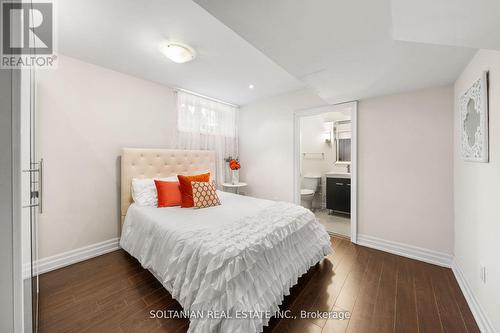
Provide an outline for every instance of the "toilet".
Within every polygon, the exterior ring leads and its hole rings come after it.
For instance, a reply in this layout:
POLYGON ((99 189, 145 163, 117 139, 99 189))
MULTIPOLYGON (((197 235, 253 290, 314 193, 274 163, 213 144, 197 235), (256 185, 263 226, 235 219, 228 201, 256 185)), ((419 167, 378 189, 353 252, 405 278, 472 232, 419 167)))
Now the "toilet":
POLYGON ((302 180, 301 189, 301 205, 306 208, 311 209, 315 194, 317 190, 321 180, 321 175, 305 175, 302 180))

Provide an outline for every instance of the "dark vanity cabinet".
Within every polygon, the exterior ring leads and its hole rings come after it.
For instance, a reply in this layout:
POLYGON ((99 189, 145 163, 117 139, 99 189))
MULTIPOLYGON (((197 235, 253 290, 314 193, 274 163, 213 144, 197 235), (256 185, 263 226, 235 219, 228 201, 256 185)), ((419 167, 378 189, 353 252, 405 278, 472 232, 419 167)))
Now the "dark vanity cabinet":
POLYGON ((326 197, 326 208, 332 210, 336 213, 350 214, 351 200, 350 194, 351 192, 351 180, 348 178, 327 178, 326 197))

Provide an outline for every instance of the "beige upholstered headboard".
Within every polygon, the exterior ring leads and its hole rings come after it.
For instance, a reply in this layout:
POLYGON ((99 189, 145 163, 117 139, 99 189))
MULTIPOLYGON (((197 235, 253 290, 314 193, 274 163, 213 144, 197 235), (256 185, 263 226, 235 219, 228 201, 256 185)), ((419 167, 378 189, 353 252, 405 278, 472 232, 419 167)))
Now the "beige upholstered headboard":
POLYGON ((210 171, 211 175, 211 179, 216 180, 216 154, 212 151, 184 150, 160 149, 123 148, 121 156, 121 222, 123 223, 126 212, 132 202, 131 187, 132 178, 160 178, 172 176, 179 174, 191 174, 197 171, 210 171))

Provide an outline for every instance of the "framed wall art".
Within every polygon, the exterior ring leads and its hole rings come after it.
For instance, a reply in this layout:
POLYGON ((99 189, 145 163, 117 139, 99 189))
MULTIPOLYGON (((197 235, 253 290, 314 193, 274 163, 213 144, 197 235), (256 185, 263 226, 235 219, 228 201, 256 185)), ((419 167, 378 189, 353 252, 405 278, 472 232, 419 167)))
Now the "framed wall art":
POLYGON ((489 153, 488 114, 488 72, 485 71, 460 98, 459 102, 461 134, 461 148, 462 158, 466 161, 481 162, 485 163, 489 161, 489 153))

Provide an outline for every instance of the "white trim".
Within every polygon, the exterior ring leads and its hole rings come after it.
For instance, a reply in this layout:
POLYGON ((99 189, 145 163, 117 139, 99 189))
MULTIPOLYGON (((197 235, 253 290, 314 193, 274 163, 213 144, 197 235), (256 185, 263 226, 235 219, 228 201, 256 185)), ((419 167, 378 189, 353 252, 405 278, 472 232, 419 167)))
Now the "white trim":
POLYGON ((449 254, 423 248, 415 246, 387 240, 367 235, 359 234, 358 237, 358 245, 360 245, 402 256, 421 261, 449 268, 452 266, 453 256, 449 254))
MULTIPOLYGON (((86 246, 49 257, 38 260, 35 265, 38 267, 38 274, 42 274, 54 270, 92 258, 114 251, 120 248, 119 243, 119 238, 114 238, 101 242, 86 246)), ((23 275, 27 279, 30 275, 29 265, 25 265, 23 275)))
MULTIPOLYGON (((487 333, 495 333, 496 331, 492 323, 476 298, 460 267, 451 255, 419 247, 386 240, 371 236, 360 234, 357 239, 359 245, 368 247, 425 262, 445 267, 451 267, 466 300, 481 331, 487 333)), ((119 238, 114 238, 109 240, 83 247, 39 260, 38 263, 39 274, 41 274, 73 264, 105 254, 119 249, 119 238)), ((28 278, 30 274, 29 266, 24 266, 24 278, 28 278)))
POLYGON ((294 203, 300 205, 300 119, 301 117, 312 116, 334 111, 331 107, 342 109, 350 106, 352 110, 351 115, 352 134, 351 143, 351 214, 350 218, 351 222, 351 233, 350 237, 352 243, 358 243, 357 228, 357 194, 358 190, 357 183, 358 176, 357 161, 357 146, 358 142, 357 137, 357 107, 358 101, 353 101, 344 103, 331 105, 324 105, 313 108, 298 110, 294 112, 293 145, 294 145, 293 156, 293 175, 294 203))
POLYGON ((406 257, 417 260, 449 268, 451 268, 460 287, 463 294, 481 332, 486 333, 495 333, 497 332, 491 321, 475 296, 473 291, 456 259, 451 255, 436 251, 383 239, 366 235, 358 234, 358 244, 364 246, 406 257))
POLYGON ((358 129, 358 101, 353 102, 351 114, 351 163, 350 167, 351 175, 351 212, 350 216, 351 220, 351 241, 354 243, 358 243, 357 223, 358 219, 357 209, 358 209, 357 201, 358 187, 358 129))
POLYGON ((472 289, 467 281, 463 272, 456 259, 453 262, 451 267, 455 276, 464 296, 473 315, 478 325, 481 332, 488 333, 492 333, 496 332, 492 322, 491 321, 475 296, 472 289))

